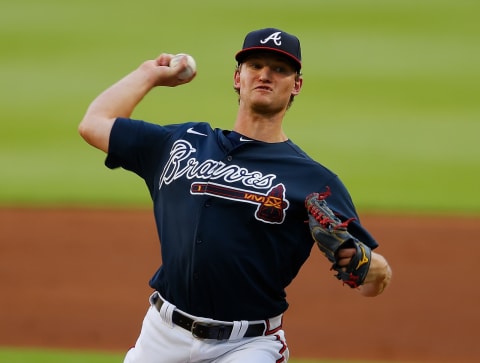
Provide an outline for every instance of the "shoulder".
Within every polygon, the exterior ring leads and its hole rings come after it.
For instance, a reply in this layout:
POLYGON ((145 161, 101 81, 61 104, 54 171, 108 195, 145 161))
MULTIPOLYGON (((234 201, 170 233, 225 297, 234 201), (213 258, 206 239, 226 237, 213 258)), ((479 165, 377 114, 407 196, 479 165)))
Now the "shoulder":
POLYGON ((283 143, 286 147, 290 149, 290 154, 295 155, 297 158, 305 160, 305 162, 309 163, 314 164, 320 167, 328 170, 325 166, 321 164, 310 156, 299 146, 290 139, 283 143))
POLYGON ((283 143, 285 147, 289 149, 289 151, 286 155, 287 158, 293 158, 295 162, 299 164, 300 167, 304 167, 308 168, 308 172, 314 177, 321 175, 323 179, 331 179, 336 181, 338 178, 337 174, 330 169, 329 167, 314 159, 296 144, 290 140, 283 143))
POLYGON ((152 122, 127 118, 117 118, 113 126, 113 131, 117 133, 126 133, 131 136, 143 134, 153 136, 158 136, 159 134, 170 135, 181 135, 186 133, 197 134, 202 134, 211 133, 212 129, 209 123, 205 122, 196 122, 192 121, 181 123, 173 123, 159 124, 152 122))

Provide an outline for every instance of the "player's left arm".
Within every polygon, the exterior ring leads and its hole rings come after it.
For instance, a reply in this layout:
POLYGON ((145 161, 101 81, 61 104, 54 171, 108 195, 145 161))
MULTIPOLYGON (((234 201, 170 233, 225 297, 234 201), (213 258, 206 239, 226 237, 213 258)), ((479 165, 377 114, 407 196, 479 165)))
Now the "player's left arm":
MULTIPOLYGON (((385 258, 381 255, 372 251, 371 253, 369 270, 362 285, 358 286, 357 290, 365 297, 374 297, 381 294, 391 281, 392 273, 391 267, 385 258)), ((355 249, 347 248, 338 251, 337 258, 338 267, 347 267, 355 253, 355 249)))
POLYGON ((363 237, 359 234, 353 236, 348 229, 350 222, 354 222, 356 218, 342 219, 329 208, 325 199, 331 195, 331 191, 328 186, 326 191, 321 193, 312 193, 306 197, 305 204, 308 215, 308 222, 311 234, 318 247, 328 260, 333 263, 331 268, 338 273, 334 276, 350 287, 356 289, 364 296, 372 297, 381 294, 390 282, 392 273, 389 264, 383 256, 372 251, 378 244, 374 241, 368 241, 368 234, 363 233, 363 237), (364 238, 366 243, 362 242, 364 238))

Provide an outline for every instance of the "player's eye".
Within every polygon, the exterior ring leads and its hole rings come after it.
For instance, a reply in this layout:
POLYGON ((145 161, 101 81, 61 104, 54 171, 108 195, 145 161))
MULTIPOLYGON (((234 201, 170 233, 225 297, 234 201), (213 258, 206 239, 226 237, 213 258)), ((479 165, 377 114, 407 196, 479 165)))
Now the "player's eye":
POLYGON ((257 70, 262 68, 263 66, 258 62, 250 62, 249 64, 250 68, 257 70))

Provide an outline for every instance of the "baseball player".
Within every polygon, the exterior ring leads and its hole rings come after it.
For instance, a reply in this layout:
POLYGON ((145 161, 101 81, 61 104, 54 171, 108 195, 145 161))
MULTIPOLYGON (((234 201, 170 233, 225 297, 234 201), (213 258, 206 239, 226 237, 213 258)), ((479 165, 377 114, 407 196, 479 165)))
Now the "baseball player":
POLYGON ((289 353, 282 325, 282 315, 288 308, 285 291, 308 257, 315 242, 331 261, 341 281, 366 296, 375 296, 381 293, 390 281, 391 270, 385 258, 372 251, 378 243, 360 223, 349 193, 336 174, 312 159, 284 134, 282 123, 287 110, 302 88, 300 43, 297 37, 278 29, 267 28, 248 32, 241 49, 235 56, 237 62, 233 82, 239 101, 237 117, 231 130, 221 130, 203 122, 188 122, 180 124, 152 123, 129 118, 136 106, 154 87, 179 86, 191 82, 197 73, 185 79, 178 77, 188 66, 186 57, 175 67, 168 67, 173 55, 165 53, 144 63, 99 95, 90 105, 79 127, 80 134, 89 143, 107 154, 105 165, 110 168, 120 167, 135 173, 144 180, 152 199, 156 224, 161 245, 162 263, 149 282, 153 290, 138 340, 126 355, 124 363, 227 362, 287 362, 289 353))

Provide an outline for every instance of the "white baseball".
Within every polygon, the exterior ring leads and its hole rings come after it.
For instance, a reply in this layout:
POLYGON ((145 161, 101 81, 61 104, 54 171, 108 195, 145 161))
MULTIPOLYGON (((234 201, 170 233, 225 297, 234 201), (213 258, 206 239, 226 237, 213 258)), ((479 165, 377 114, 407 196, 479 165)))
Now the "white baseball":
POLYGON ((178 75, 178 79, 183 80, 187 79, 191 77, 192 77, 196 70, 196 63, 193 57, 187 54, 182 53, 175 55, 170 61, 169 66, 174 69, 185 55, 187 58, 187 68, 178 75))

